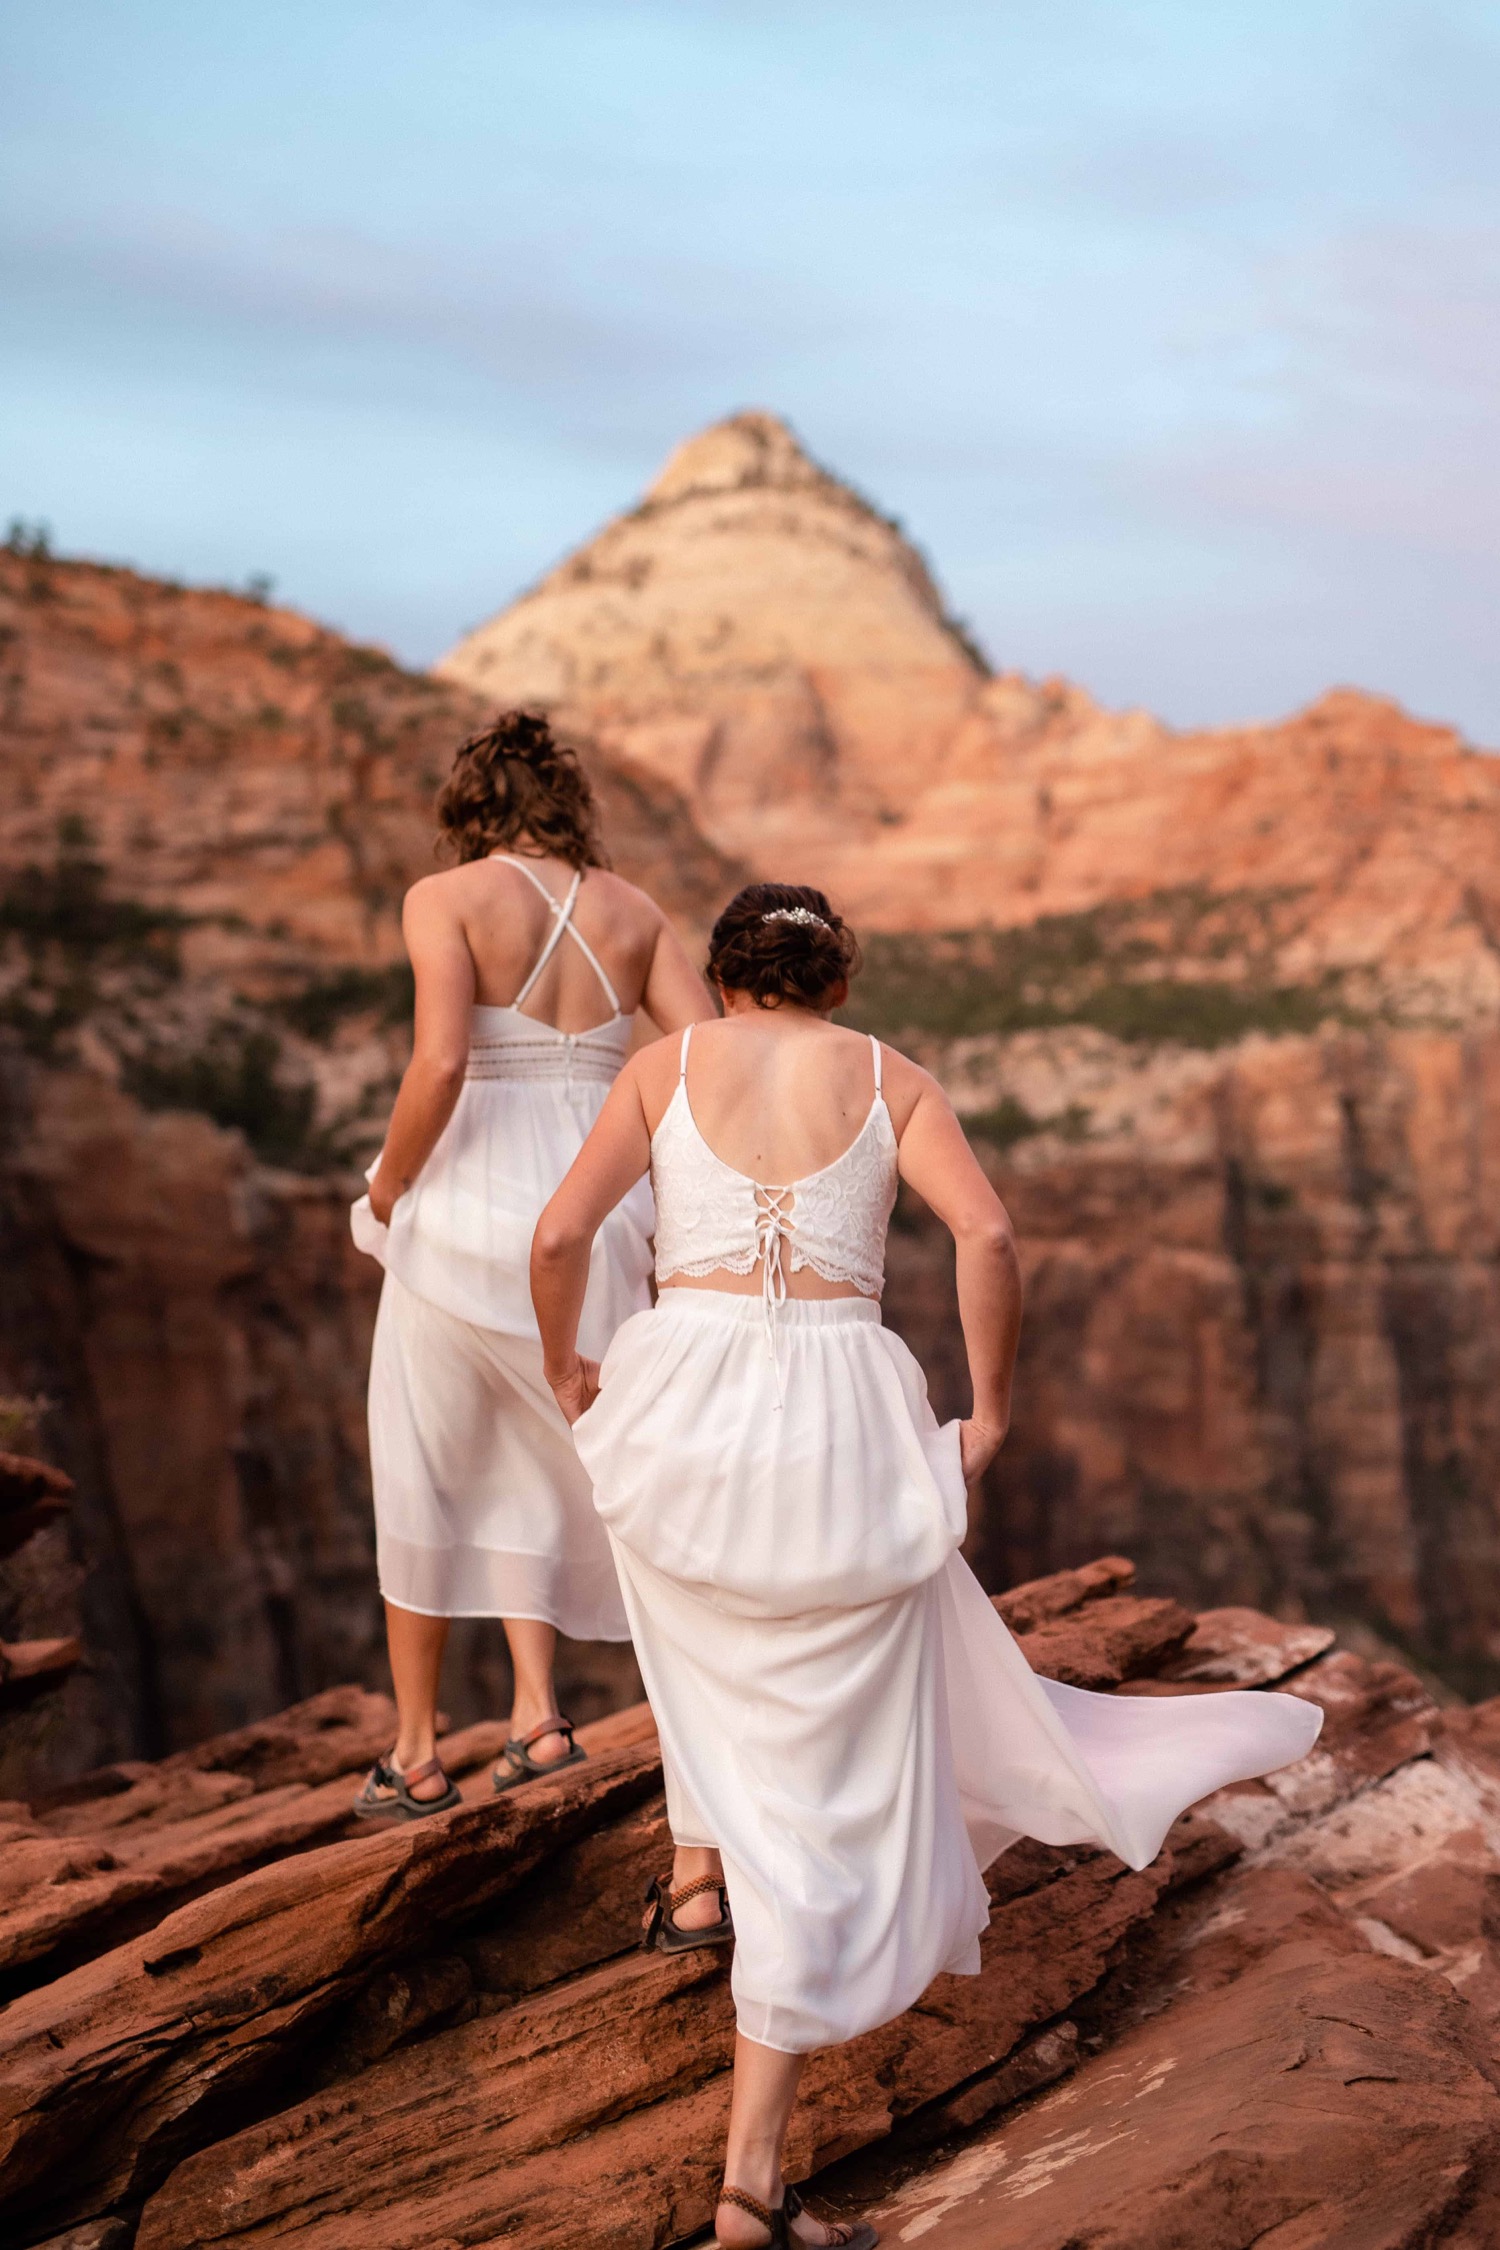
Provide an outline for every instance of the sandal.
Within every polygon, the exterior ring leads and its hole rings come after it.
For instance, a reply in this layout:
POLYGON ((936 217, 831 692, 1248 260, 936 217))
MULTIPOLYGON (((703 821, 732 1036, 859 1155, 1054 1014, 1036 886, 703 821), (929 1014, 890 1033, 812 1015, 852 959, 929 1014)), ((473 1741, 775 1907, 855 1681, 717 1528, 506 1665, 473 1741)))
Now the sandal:
POLYGON ((448 1811, 462 1802, 460 1794, 436 1756, 404 1774, 395 1767, 393 1752, 375 1762, 353 1806, 356 1816, 370 1818, 383 1816, 406 1820, 422 1818, 448 1811), (430 1799, 418 1799, 411 1794, 411 1784, 435 1776, 441 1776, 446 1785, 444 1794, 430 1799), (393 1791, 391 1796, 377 1795, 378 1790, 393 1791))
POLYGON ((644 1902, 649 1910, 641 1942, 643 1950, 655 1950, 671 1955, 695 1949, 733 1944, 735 1933, 725 1885, 720 1878, 702 1877, 674 1892, 669 1875, 655 1878, 645 1892, 644 1902), (693 1897, 716 1890, 720 1901, 719 1922, 695 1929, 682 1928, 675 1920, 675 1909, 693 1897))
MULTIPOLYGON (((805 2207, 795 2187, 785 2186, 783 2204, 776 2208, 768 2207, 744 2191, 724 2184, 718 2198, 719 2204, 729 2204, 746 2212, 767 2228, 769 2239, 767 2250, 811 2250, 791 2234, 789 2222, 803 2212, 805 2207)), ((827 2235, 826 2250, 874 2250, 879 2240, 878 2232, 865 2222, 848 2223, 823 2220, 827 2235)))
POLYGON ((521 1738, 508 1740, 503 1746, 502 1755, 510 1767, 507 1773, 498 1764, 492 1771, 492 1785, 496 1793, 502 1793, 526 1782, 547 1777, 586 1759, 588 1753, 575 1743, 573 1723, 559 1714, 554 1714, 521 1738), (540 1764, 530 1755, 531 1745, 550 1734, 560 1734, 566 1738, 569 1746, 566 1755, 540 1764))

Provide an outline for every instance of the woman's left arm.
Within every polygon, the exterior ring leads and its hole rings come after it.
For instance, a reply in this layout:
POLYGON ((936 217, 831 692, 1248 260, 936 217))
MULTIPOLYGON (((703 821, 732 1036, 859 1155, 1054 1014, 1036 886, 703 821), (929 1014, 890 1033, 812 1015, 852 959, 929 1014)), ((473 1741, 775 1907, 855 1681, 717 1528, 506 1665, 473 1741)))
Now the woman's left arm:
POLYGON ((414 1050, 400 1087, 378 1167, 368 1193, 372 1212, 382 1224, 388 1224, 396 1199, 412 1185, 450 1119, 463 1084, 468 1055, 475 980, 473 961, 460 923, 437 886, 442 878, 427 877, 413 886, 403 907, 403 931, 415 978, 414 1050))
POLYGON ((597 1395, 597 1363, 579 1358, 577 1335, 587 1285, 592 1244, 603 1220, 650 1167, 650 1137, 640 1086, 642 1056, 628 1064, 617 1079, 576 1160, 541 1215, 534 1232, 531 1257, 531 1291, 541 1337, 546 1377, 568 1422, 575 1422, 597 1395))

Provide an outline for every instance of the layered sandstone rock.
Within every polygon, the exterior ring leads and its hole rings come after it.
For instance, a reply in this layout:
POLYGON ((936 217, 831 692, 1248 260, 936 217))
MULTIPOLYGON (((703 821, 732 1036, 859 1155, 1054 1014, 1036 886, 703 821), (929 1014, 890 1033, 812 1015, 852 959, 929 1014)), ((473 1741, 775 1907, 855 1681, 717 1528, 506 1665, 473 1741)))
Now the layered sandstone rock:
POLYGON ((1418 724, 1389 702, 1341 689, 1282 725, 1178 735, 1143 713, 1111 714, 1069 683, 988 675, 900 530, 811 460, 775 417, 748 413, 684 444, 643 500, 445 658, 438 672, 501 699, 531 698, 681 790, 707 833, 762 874, 823 883, 866 928, 934 931, 1014 925, 1164 893, 1201 891, 1252 905, 1277 976, 1297 981, 1353 972, 1407 1006, 1467 1016, 1500 1003, 1500 768, 1443 728, 1418 724))
MULTIPOLYGON (((390 1714, 351 1689, 158 1766, 106 1771, 33 1806, 4 1808, 7 1880, 0 1915, 11 2003, 0 2014, 0 2213, 18 2246, 97 2242, 148 2250, 303 2240, 314 2250, 668 2244, 692 2237, 710 2211, 726 2111, 732 2016, 722 1955, 643 1956, 633 1949, 640 1888, 668 1851, 654 1736, 644 1709, 587 1729, 588 1764, 496 1801, 484 1770, 495 1730, 448 1739, 465 1805, 418 1827, 360 1836, 348 1813, 357 1770, 390 1714)), ((940 1978, 907 2016, 811 2063, 793 2129, 791 2166, 846 2211, 882 2203, 887 2238, 1033 2244, 1248 2246, 1289 2225, 1288 2241, 1488 2243, 1500 2221, 1499 1969, 1487 1906, 1500 1870, 1500 1769, 1490 1708, 1442 1717, 1410 1677, 1326 1647, 1326 1635, 1238 1610, 1193 1617, 1131 1593, 1129 1564, 1109 1558, 1003 1597, 1031 1661, 1062 1678, 1118 1678, 1121 1692, 1211 1692, 1223 1681, 1281 1687, 1324 1705, 1325 1739, 1299 1768, 1222 1794, 1178 1823, 1159 1862, 1136 1875, 1101 1853, 1017 1845, 991 1872, 994 1916, 978 1978, 940 1978)))
POLYGON ((975 701, 985 674, 949 620, 923 563, 898 528, 811 461, 775 417, 746 413, 701 434, 679 449, 644 499, 503 614, 468 637, 438 667, 439 674, 503 701, 539 702, 682 791, 707 834, 735 856, 797 868, 834 842, 847 855, 908 815, 915 779, 935 760, 975 701))
MULTIPOLYGON (((1495 1480, 1500 1431, 1500 1039, 1496 1033, 1330 1026, 1306 1038, 1251 1037, 1219 1051, 1147 1051, 1091 1033, 1059 1032, 933 1045, 923 1050, 950 1082, 1018 1227, 1029 1293, 1013 1430, 974 1517, 971 1554, 988 1583, 1075 1561, 1107 1541, 1138 1560, 1154 1592, 1342 1620, 1407 1649, 1471 1694, 1500 1678, 1500 1519, 1495 1480), (1003 1148, 992 1138, 1001 1088, 1033 1126, 1003 1148)), ((927 1368, 942 1411, 962 1410, 964 1381, 946 1237, 915 1211, 892 1238, 889 1312, 927 1368)))
MULTIPOLYGON (((403 883, 430 863, 429 789, 454 738, 493 697, 549 700, 587 742, 618 859, 698 931, 746 861, 827 878, 872 934, 856 1016, 938 1069, 1018 1217, 1031 1287, 1016 1428, 975 1519, 972 1553, 990 1584, 1127 1546, 1157 1597, 1326 1615, 1478 1694, 1499 1683, 1500 1512, 1496 1488, 1496 764, 1370 699, 1340 693, 1285 726, 1189 736, 1099 710, 1069 686, 987 676, 897 528, 806 458, 780 424, 752 415, 691 440, 641 506, 469 643, 451 668, 481 683, 421 681, 285 612, 119 573, 0 554, 8 706, 0 737, 0 1173, 0 1386, 59 1399, 49 1438, 78 1488, 70 1522, 44 1534, 78 1591, 93 1666, 68 1685, 40 1757, 53 1774, 186 1741, 349 1678, 379 1679, 359 1398, 377 1272, 346 1249, 342 1161, 370 1148, 401 1062, 407 993, 394 912, 403 883)), ((918 1212, 899 1215, 886 1311, 915 1345, 945 1412, 964 1403, 946 1248, 918 1212)), ((505 1682, 486 1638, 464 1630, 452 1686, 460 1719, 501 1707, 505 1682)), ((73 1630, 67 1601, 30 1594, 23 1638, 73 1630)), ((599 1710, 630 1681, 590 1657, 581 1708, 599 1710)))
MULTIPOLYGON (((403 889, 433 865, 432 794, 454 748, 488 706, 291 615, 245 598, 0 551, 0 1390, 52 1399, 46 1437, 78 1488, 69 1520, 43 1533, 41 1561, 7 1563, 0 1579, 0 1635, 36 1640, 82 1631, 90 1662, 0 1747, 0 1785, 10 1789, 198 1739, 346 1679, 380 1677, 362 1395, 379 1270, 348 1243, 347 1206, 387 1110, 408 1041, 410 990, 398 928, 403 889)), ((735 879, 667 786, 590 753, 616 861, 697 930, 735 879)), ((457 1716, 503 1708, 506 1677, 493 1639, 462 1627, 449 1689, 457 1716)), ((574 1668, 573 1701, 586 1714, 635 1686, 629 1661, 596 1654, 574 1668)))

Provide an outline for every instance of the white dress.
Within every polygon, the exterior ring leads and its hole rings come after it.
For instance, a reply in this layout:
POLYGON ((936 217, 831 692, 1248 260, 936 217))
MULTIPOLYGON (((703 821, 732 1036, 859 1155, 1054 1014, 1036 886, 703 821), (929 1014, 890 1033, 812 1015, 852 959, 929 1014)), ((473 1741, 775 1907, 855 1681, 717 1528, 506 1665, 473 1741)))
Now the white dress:
POLYGON ((957 1551, 966 1525, 958 1425, 936 1426, 918 1364, 878 1315, 885 1232, 896 1188, 896 1136, 881 1091, 877 1042, 873 1106, 857 1139, 837 1162, 786 1188, 765 1188, 724 1164, 699 1135, 688 1096, 686 1034, 677 1090, 652 1142, 659 1273, 750 1272, 764 1253, 762 1295, 676 1288, 621 1326, 603 1362, 601 1394, 573 1431, 614 1546, 637 1654, 660 1732, 674 1839, 721 1850, 737 1935, 733 1980, 739 2029, 760 2044, 797 2053, 850 2038, 907 2009, 939 1971, 975 1972, 989 1905, 981 1870, 1021 1834, 1056 1845, 1097 1842, 1138 1868, 1150 1861, 1177 1813, 1223 1784, 1277 1769, 1311 1748, 1322 1714, 1305 1700, 1255 1691, 1141 1700, 1089 1694, 1037 1678, 957 1551), (867 1292, 836 1300, 785 1299, 786 1258, 867 1292))
MULTIPOLYGON (((578 1639, 626 1639, 628 1629, 608 1540, 592 1505, 589 1483, 546 1381, 528 1279, 535 1222, 576 1156, 626 1056, 632 1031, 604 969, 571 921, 581 877, 560 906, 524 862, 513 861, 547 899, 554 918, 547 942, 513 1005, 474 1007, 466 1078, 453 1114, 418 1177, 382 1227, 364 1196, 352 1208, 353 1239, 386 1267, 372 1350, 369 1421, 380 1591, 398 1607, 435 1615, 537 1618, 578 1639), (537 978, 564 934, 579 945, 593 967, 613 1014, 597 1028, 569 1035, 522 1012, 537 978)), ((580 1348, 599 1357, 622 1321, 650 1303, 652 1199, 644 1181, 613 1213, 594 1246, 580 1348)))

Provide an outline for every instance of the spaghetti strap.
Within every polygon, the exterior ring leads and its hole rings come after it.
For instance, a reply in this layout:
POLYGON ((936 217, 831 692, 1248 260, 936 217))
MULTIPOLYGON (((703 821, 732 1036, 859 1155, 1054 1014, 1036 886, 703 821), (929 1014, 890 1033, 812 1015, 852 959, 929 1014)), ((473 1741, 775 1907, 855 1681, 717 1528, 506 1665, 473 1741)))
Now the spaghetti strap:
POLYGON ((688 1057, 693 1025, 689 1024, 685 1027, 682 1037, 680 1053, 679 1083, 685 1086, 688 1057))
POLYGON ((873 1060, 874 1084, 874 1095, 877 1100, 882 1098, 882 1065, 881 1046, 878 1037, 870 1034, 873 1060))
POLYGON ((601 963, 588 942, 570 919, 566 924, 568 934, 578 946, 593 970, 615 1014, 619 1015, 621 1011, 617 994, 601 963))
POLYGON ((517 1009, 522 1007, 567 929, 581 880, 581 874, 576 872, 565 901, 561 907, 540 880, 531 874, 531 879, 546 899, 553 916, 552 928, 529 974, 510 1005, 517 1009))
POLYGON ((576 870, 565 900, 560 904, 534 871, 522 860, 509 854, 497 852, 488 856, 514 867, 528 879, 546 902, 553 917, 553 924, 546 941, 529 974, 510 1006, 520 1010, 565 933, 573 939, 594 971, 615 1017, 622 1013, 617 993, 596 954, 571 919, 582 882, 582 870, 576 870))

